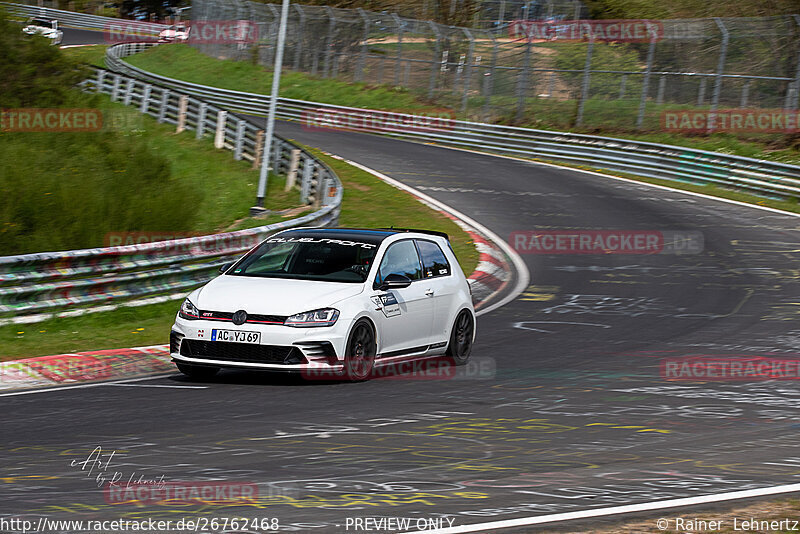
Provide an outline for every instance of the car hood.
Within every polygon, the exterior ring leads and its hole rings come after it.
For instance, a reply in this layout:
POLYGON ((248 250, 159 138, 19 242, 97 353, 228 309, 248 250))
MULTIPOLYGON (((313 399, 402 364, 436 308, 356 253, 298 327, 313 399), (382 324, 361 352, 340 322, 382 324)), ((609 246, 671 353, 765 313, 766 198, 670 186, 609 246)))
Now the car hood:
POLYGON ((227 312, 243 310, 251 314, 282 315, 286 316, 331 306, 344 299, 357 295, 363 291, 363 284, 359 284, 238 276, 224 275, 216 278, 202 288, 191 302, 201 310, 227 312))

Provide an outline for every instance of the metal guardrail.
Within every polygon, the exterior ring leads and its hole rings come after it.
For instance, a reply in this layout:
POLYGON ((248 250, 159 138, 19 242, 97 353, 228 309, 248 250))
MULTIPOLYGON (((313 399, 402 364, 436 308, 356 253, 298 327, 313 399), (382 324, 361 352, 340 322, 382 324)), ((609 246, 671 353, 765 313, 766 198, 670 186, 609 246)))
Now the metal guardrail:
MULTIPOLYGON (((622 139, 454 120, 431 121, 428 117, 392 113, 297 100, 280 98, 277 107, 277 116, 284 120, 301 122, 312 128, 338 128, 383 134, 398 138, 524 157, 588 166, 601 170, 626 173, 637 176, 735 188, 762 196, 790 199, 800 198, 800 166, 669 145, 622 139)), ((124 43, 107 48, 106 63, 111 70, 164 86, 175 91, 199 97, 222 108, 249 114, 265 115, 270 96, 200 85, 150 73, 126 63, 124 58, 156 45, 156 43, 124 43)))
MULTIPOLYGON (((336 225, 340 211, 343 189, 338 177, 327 165, 296 145, 276 136, 272 147, 273 171, 284 174, 294 167, 301 182, 301 200, 317 207, 315 211, 300 218, 234 232, 175 240, 124 246, 0 257, 0 315, 22 315, 54 311, 69 307, 93 307, 119 301, 188 291, 214 277, 219 266, 248 250, 271 234, 290 227, 336 225)), ((214 134, 216 146, 233 150, 235 159, 259 160, 261 131, 249 122, 195 97, 184 97, 173 90, 98 69, 93 78, 84 82, 84 89, 110 95, 112 100, 135 106, 142 112, 157 118, 160 122, 176 124, 180 121, 185 129, 194 130, 198 139, 209 133, 214 134)))
POLYGON ((128 33, 132 32, 145 35, 157 35, 163 30, 169 27, 168 25, 141 21, 120 19, 37 6, 0 2, 0 7, 5 8, 11 16, 28 17, 44 17, 58 20, 60 26, 81 29, 107 31, 123 29, 128 33))

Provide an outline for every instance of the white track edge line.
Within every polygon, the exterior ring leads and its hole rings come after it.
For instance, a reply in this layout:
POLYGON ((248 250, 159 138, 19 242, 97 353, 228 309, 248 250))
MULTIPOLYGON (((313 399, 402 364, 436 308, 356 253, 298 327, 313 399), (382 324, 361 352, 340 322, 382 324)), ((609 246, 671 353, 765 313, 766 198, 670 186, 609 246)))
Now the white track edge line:
POLYGON ((520 527, 548 523, 606 516, 627 513, 647 511, 726 501, 796 492, 800 491, 800 484, 785 485, 693 497, 603 508, 537 516, 444 528, 419 531, 434 534, 457 534, 505 528, 520 527))
POLYGON ((496 234, 478 222, 444 203, 403 183, 369 167, 334 154, 329 154, 333 157, 371 174, 392 186, 408 192, 443 211, 448 213, 460 219, 467 225, 472 227, 492 241, 496 245, 510 258, 518 274, 516 284, 512 292, 499 301, 476 312, 477 316, 483 315, 503 306, 514 300, 528 287, 530 280, 530 272, 521 257, 512 247, 496 234))
POLYGON ((427 143, 406 140, 406 141, 418 144, 488 156, 518 161, 534 165, 538 165, 599 176, 612 179, 688 195, 732 204, 740 206, 762 210, 795 217, 800 217, 800 213, 796 213, 761 205, 748 203, 687 190, 679 189, 667 186, 622 177, 607 173, 576 168, 565 165, 561 165, 553 163, 544 162, 507 155, 449 146, 435 143, 427 143))
POLYGON ((153 375, 135 378, 114 381, 98 382, 65 386, 60 386, 20 391, 16 392, 0 393, 0 397, 16 396, 21 395, 50 392, 69 390, 111 385, 142 381, 161 378, 165 378, 174 375, 174 373, 164 373, 166 374, 153 375))

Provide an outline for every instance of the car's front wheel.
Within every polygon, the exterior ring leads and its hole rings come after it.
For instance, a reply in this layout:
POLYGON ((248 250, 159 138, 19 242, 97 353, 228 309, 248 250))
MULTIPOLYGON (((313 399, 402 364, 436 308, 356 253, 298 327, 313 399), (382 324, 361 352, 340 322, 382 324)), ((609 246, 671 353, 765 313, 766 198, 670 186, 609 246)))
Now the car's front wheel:
POLYGON ((368 321, 362 319, 356 323, 352 330, 348 341, 344 364, 344 375, 347 380, 354 381, 363 381, 370 378, 374 365, 377 350, 376 337, 373 329, 371 325, 368 321))
POLYGON ((194 379, 209 379, 216 375, 220 369, 219 367, 206 366, 202 366, 180 363, 176 363, 178 370, 185 375, 194 379))
POLYGON ((456 365, 464 365, 468 361, 472 348, 474 333, 474 320, 472 314, 467 310, 462 310, 457 316, 452 329, 446 355, 452 359, 456 365))

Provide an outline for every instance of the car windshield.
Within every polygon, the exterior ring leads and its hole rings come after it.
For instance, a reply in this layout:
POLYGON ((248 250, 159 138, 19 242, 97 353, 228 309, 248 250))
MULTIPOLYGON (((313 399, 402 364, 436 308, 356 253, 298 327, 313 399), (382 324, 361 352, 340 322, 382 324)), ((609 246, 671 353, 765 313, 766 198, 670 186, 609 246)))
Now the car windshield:
POLYGON ((30 24, 34 26, 50 28, 52 28, 52 21, 44 19, 33 19, 30 24))
POLYGON ((267 240, 239 261, 228 273, 235 276, 242 276, 312 280, 348 283, 363 283, 366 279, 378 248, 378 244, 332 238, 301 236, 277 236, 267 240))

